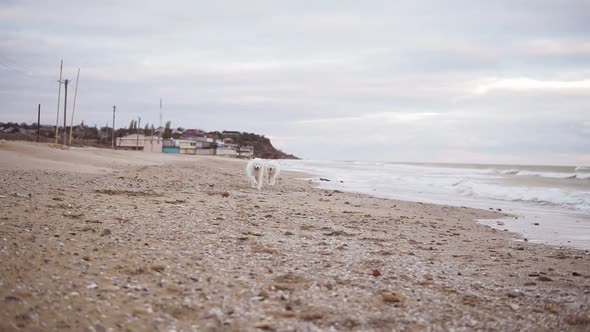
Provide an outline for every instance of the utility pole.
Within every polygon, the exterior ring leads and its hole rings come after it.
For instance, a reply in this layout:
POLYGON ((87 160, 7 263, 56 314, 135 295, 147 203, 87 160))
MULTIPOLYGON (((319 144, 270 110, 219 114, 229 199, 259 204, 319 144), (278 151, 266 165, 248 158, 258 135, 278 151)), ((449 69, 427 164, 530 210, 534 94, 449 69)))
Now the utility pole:
POLYGON ((61 92, 62 76, 63 64, 63 60, 61 60, 60 70, 60 74, 58 82, 59 82, 58 96, 57 111, 56 119, 55 136, 55 144, 59 143, 58 142, 59 122, 59 118, 60 98, 61 92))
POLYGON ((117 106, 113 105, 113 124, 112 141, 112 148, 114 151, 115 147, 115 117, 116 107, 117 106))
POLYGON ((40 118, 41 104, 38 104, 38 116, 37 131, 37 135, 36 142, 39 142, 40 130, 40 118))
MULTIPOLYGON (((152 123, 152 125, 150 139, 150 152, 153 152, 153 145, 154 131, 154 127, 152 123)), ((145 145, 145 140, 144 143, 145 145)))
POLYGON ((139 130, 141 127, 141 117, 138 117, 139 121, 138 120, 137 133, 136 150, 138 150, 139 140, 139 130))
POLYGON ((67 145, 67 99, 67 89, 69 81, 68 79, 65 79, 64 84, 64 89, 65 87, 64 94, 64 128, 63 145, 67 145))

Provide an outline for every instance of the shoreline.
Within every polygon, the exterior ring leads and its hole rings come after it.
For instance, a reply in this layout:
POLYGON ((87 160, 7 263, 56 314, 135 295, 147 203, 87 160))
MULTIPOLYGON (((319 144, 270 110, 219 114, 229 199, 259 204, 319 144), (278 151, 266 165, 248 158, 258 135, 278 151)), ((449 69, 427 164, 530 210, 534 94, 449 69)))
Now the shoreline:
POLYGON ((421 193, 413 192, 407 192, 402 189, 400 193, 392 193, 382 188, 367 187, 365 182, 359 181, 356 187, 350 185, 350 181, 344 183, 337 178, 326 177, 326 169, 313 171, 313 169, 306 170, 300 169, 296 165, 295 170, 311 175, 302 179, 311 181, 321 188, 328 190, 337 190, 354 193, 360 193, 375 197, 412 202, 418 202, 459 207, 466 206, 473 209, 499 211, 503 212, 506 216, 489 220, 482 220, 482 224, 499 230, 516 234, 523 240, 554 246, 564 246, 589 251, 590 247, 590 217, 579 210, 572 210, 559 206, 547 206, 516 201, 508 201, 482 197, 478 198, 458 195, 452 202, 447 196, 430 192, 421 193))
POLYGON ((514 241, 514 236, 474 222, 477 218, 498 217, 498 212, 371 197, 367 195, 320 189, 296 178, 301 174, 284 172, 276 187, 264 186, 261 191, 249 188, 244 173, 245 161, 200 156, 174 157, 115 151, 59 150, 21 143, 0 143, 0 207, 11 214, 3 214, 0 223, 1 254, 0 327, 4 329, 81 329, 186 330, 197 329, 292 330, 446 330, 453 329, 502 330, 563 330, 582 331, 590 328, 590 257, 581 250, 514 241))

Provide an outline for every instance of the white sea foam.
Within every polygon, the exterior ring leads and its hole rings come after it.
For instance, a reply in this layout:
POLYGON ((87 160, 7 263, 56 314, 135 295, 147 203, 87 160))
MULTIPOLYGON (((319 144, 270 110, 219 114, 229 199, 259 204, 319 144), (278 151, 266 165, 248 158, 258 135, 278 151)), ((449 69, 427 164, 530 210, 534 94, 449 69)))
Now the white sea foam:
POLYGON ((479 198, 490 198, 498 200, 511 201, 518 201, 546 205, 550 204, 578 210, 590 212, 590 192, 584 192, 553 188, 524 187, 516 186, 505 186, 496 184, 476 183, 472 181, 462 181, 456 188, 458 193, 479 198))
POLYGON ((523 202, 528 204, 542 206, 556 206, 579 211, 590 212, 590 172, 578 167, 481 165, 449 165, 356 162, 312 161, 282 161, 285 169, 304 171, 331 180, 330 182, 322 182, 322 187, 368 193, 378 196, 436 202, 450 204, 466 197, 483 201, 523 202))

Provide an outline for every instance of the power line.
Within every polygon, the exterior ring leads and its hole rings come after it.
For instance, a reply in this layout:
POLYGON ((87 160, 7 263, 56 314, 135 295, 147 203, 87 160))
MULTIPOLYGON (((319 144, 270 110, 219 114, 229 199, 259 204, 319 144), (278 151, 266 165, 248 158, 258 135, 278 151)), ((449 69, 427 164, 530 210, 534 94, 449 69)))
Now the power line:
POLYGON ((6 65, 17 69, 20 67, 21 70, 26 70, 27 68, 23 66, 4 56, 0 55, 0 62, 1 62, 6 65))
POLYGON ((31 69, 24 66, 20 65, 15 62, 4 56, 0 55, 0 66, 4 67, 4 68, 21 74, 28 78, 32 78, 32 71, 31 69))

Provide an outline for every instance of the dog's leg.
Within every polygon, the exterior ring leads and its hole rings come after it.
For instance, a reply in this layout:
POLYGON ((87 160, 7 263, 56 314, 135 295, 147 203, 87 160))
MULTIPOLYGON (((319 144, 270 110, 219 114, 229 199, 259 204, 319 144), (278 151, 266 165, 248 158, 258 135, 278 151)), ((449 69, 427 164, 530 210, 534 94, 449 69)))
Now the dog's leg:
POLYGON ((248 176, 248 177, 250 184, 250 185, 252 188, 256 188, 257 186, 257 182, 255 177, 251 175, 248 176))
POLYGON ((257 185, 257 189, 260 190, 262 186, 263 178, 264 174, 263 173, 261 169, 257 175, 257 179, 258 183, 257 185))

